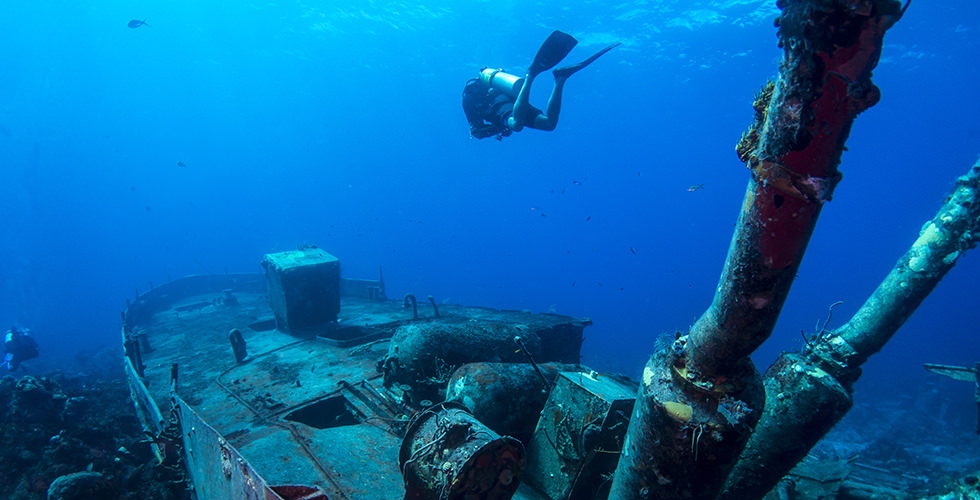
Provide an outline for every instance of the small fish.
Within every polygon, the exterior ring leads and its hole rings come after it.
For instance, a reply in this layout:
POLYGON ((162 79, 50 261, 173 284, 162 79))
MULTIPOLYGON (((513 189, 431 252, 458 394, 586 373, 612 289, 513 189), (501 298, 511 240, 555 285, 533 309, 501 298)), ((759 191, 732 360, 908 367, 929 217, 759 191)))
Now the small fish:
POLYGON ((138 28, 142 26, 145 26, 149 27, 151 26, 146 23, 146 19, 142 20, 142 21, 135 19, 128 21, 127 27, 132 28, 138 28))
POLYGON ((177 166, 180 167, 187 167, 187 164, 182 161, 177 161, 177 166))
POLYGON ((692 185, 686 190, 689 192, 694 192, 704 188, 705 184, 695 184, 697 185, 692 185))
POLYGON ((573 185, 581 185, 580 181, 574 180, 572 182, 573 185))
POLYGON ((633 255, 636 255, 636 250, 631 245, 630 250, 633 255))
POLYGON ((591 216, 589 216, 586 218, 586 222, 590 221, 591 220, 591 216))

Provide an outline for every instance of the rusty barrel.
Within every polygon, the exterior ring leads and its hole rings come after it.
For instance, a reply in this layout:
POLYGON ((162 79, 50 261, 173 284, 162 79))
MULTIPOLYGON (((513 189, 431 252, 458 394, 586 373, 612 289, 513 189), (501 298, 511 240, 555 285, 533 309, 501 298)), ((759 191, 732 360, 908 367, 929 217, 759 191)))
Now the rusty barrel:
POLYGON ((496 432, 517 438, 523 443, 529 443, 541 413, 549 396, 550 390, 560 371, 579 371, 578 365, 549 363, 540 365, 541 375, 528 363, 499 363, 479 362, 463 365, 454 372, 447 386, 446 400, 460 402, 478 419, 496 432))
POLYGON ((519 485, 524 463, 524 448, 518 440, 507 436, 501 436, 489 429, 472 415, 459 403, 445 402, 422 411, 415 415, 409 425, 399 453, 399 464, 406 485, 405 500, 450 500, 465 499, 507 500, 513 495, 519 485))

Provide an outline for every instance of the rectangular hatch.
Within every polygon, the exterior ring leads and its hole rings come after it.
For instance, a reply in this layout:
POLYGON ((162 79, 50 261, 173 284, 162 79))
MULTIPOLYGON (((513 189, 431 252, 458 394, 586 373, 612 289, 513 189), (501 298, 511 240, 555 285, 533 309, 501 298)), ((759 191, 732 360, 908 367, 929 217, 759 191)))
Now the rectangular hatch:
POLYGON ((358 424, 363 421, 363 417, 357 409, 342 395, 337 395, 316 402, 293 411, 285 415, 284 420, 299 422, 318 429, 332 428, 358 424))

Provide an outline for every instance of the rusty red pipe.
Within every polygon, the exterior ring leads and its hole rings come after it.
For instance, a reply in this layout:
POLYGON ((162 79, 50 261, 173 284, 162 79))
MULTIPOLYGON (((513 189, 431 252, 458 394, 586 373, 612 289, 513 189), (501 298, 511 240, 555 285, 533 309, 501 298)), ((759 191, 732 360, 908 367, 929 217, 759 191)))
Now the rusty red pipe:
POLYGON ((701 383, 711 383, 710 377, 723 376, 732 366, 750 354, 770 336, 800 264, 824 202, 829 200, 840 176, 837 166, 855 116, 877 102, 881 94, 870 80, 871 71, 877 63, 884 32, 902 15, 901 5, 893 0, 875 1, 838 1, 830 9, 812 1, 781 2, 780 43, 785 52, 778 81, 764 89, 756 103, 756 122, 740 143, 736 151, 753 173, 714 302, 691 329, 685 360, 690 374, 701 383))

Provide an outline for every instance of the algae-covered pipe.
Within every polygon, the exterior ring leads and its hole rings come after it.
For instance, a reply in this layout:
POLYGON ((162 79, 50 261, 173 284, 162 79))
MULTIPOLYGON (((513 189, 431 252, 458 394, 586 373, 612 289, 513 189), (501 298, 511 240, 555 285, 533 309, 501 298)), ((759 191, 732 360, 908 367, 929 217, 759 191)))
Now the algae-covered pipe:
MULTIPOLYGON (((833 333, 832 337, 839 337, 841 342, 849 346, 853 353, 848 352, 840 359, 854 369, 880 350, 954 265, 963 252, 975 246, 980 238, 980 194, 980 159, 967 174, 957 179, 956 186, 935 218, 924 225, 918 238, 868 300, 847 323, 833 333)), ((842 353, 828 340, 817 345, 816 354, 833 354, 836 359, 842 353), (823 353, 827 349, 831 349, 830 353, 823 353)))
POLYGON ((634 499, 715 498, 760 414, 764 399, 761 381, 748 356, 771 334, 811 235, 823 203, 829 199, 840 175, 836 167, 855 116, 877 102, 879 94, 869 77, 878 60, 884 32, 901 16, 901 5, 894 0, 785 0, 777 3, 783 11, 777 22, 784 55, 777 80, 765 87, 754 103, 756 120, 737 146, 737 154, 753 172, 714 301, 686 335, 656 351, 647 363, 627 437, 609 497, 613 500, 634 499))
POLYGON ((726 500, 762 497, 851 409, 851 387, 860 375, 860 365, 881 349, 952 267, 963 252, 975 246, 980 238, 980 159, 966 175, 957 179, 956 186, 935 217, 923 227, 918 238, 861 308, 844 326, 810 342, 813 347, 800 354, 784 353, 767 372, 764 382, 767 398, 764 412, 720 498, 726 500))

